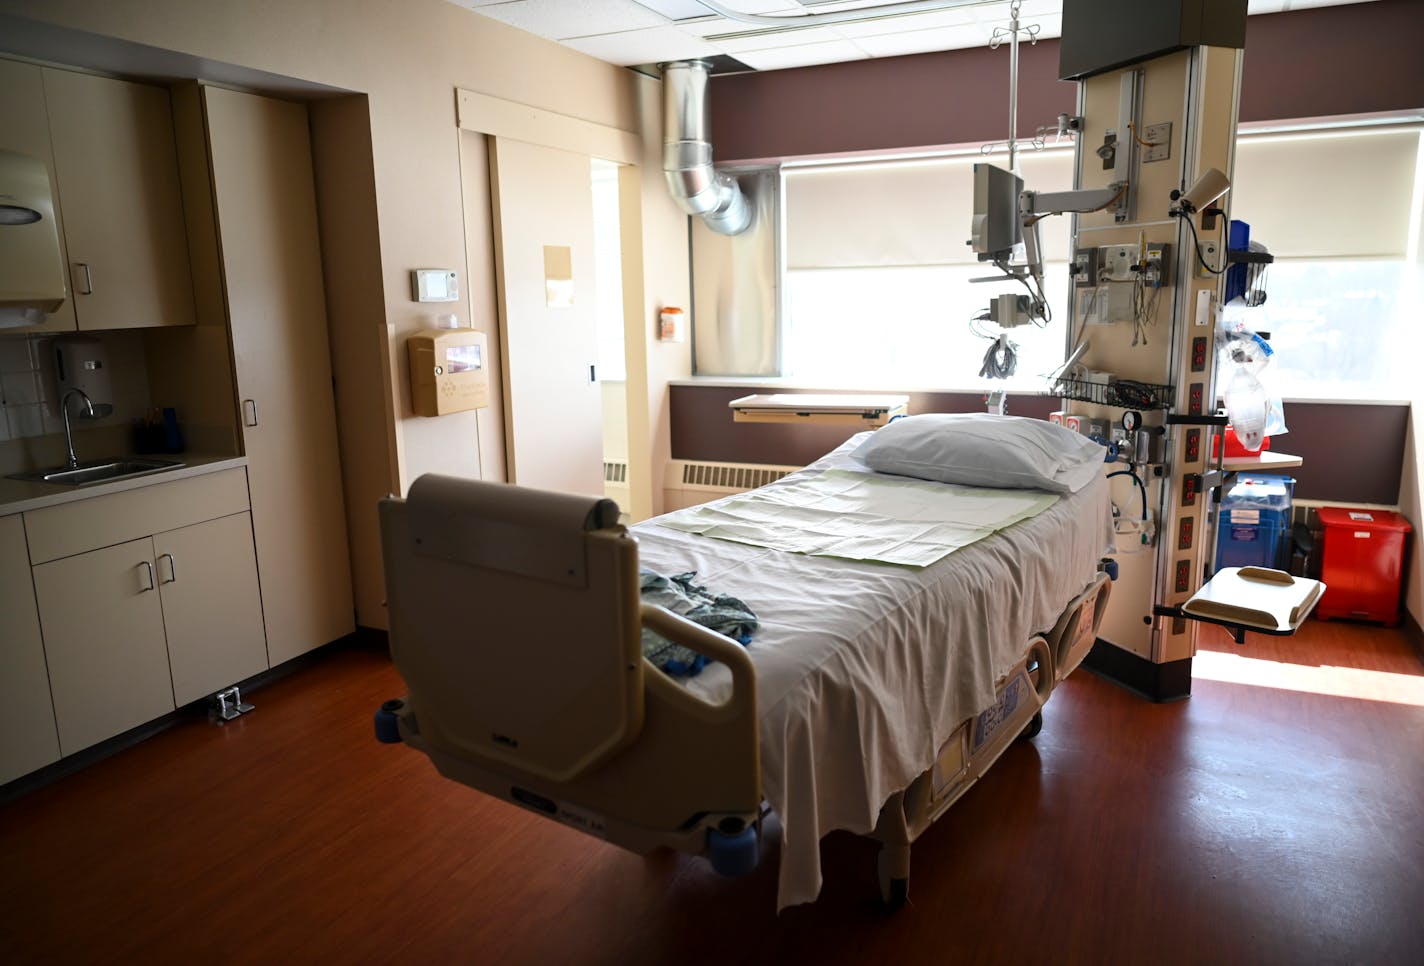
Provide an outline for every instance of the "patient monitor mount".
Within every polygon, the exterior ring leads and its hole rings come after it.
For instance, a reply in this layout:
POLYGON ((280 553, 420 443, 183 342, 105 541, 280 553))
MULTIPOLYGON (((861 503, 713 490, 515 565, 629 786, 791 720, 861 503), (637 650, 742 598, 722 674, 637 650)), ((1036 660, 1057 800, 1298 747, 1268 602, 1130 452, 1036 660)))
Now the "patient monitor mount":
MULTIPOLYGON (((1010 279, 1021 283, 1030 290, 1028 295, 1013 294, 994 297, 987 317, 1005 329, 1031 322, 1037 325, 1046 324, 1049 316, 1043 285, 1042 246, 1038 224, 1045 216, 1069 213, 1088 213, 1108 208, 1125 196, 1125 184, 1113 183, 1104 188, 1051 192, 1019 190, 1015 199, 1016 211, 1011 215, 994 209, 1007 206, 1011 201, 1003 192, 995 191, 986 198, 979 190, 976 182, 976 208, 974 232, 971 242, 981 261, 991 261, 1003 275, 974 278, 974 282, 1010 279), (1010 216, 1015 226, 1010 245, 990 247, 987 233, 980 230, 981 222, 1003 221, 1010 216), (1023 263, 1015 264, 1013 260, 1020 240, 1024 251, 1023 263)), ((986 173, 995 181, 1006 175, 1020 185, 1018 178, 992 165, 975 165, 978 180, 980 168, 993 169, 986 173)))

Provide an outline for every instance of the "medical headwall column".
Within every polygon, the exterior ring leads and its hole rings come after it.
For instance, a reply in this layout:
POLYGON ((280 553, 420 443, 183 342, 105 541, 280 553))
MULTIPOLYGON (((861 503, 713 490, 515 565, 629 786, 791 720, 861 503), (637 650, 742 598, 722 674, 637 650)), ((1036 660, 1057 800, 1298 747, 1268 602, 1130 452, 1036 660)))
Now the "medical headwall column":
POLYGON ((1201 482, 1207 472, 1215 399, 1215 305, 1221 294, 1220 255, 1230 193, 1206 209, 1181 217, 1173 213, 1173 191, 1183 192, 1210 169, 1231 174, 1247 0, 1171 0, 1150 4, 1120 0, 1065 0, 1059 76, 1079 81, 1078 110, 1081 120, 1074 188, 1089 189, 1125 184, 1115 202, 1102 210, 1076 216, 1070 304, 1069 351, 1088 344, 1074 368, 1060 384, 1065 409, 1134 447, 1131 472, 1114 474, 1113 499, 1120 511, 1116 554, 1120 575, 1089 663, 1160 701, 1189 695, 1197 624, 1178 618, 1157 616, 1158 609, 1181 605, 1201 586, 1210 557, 1208 499, 1201 482))

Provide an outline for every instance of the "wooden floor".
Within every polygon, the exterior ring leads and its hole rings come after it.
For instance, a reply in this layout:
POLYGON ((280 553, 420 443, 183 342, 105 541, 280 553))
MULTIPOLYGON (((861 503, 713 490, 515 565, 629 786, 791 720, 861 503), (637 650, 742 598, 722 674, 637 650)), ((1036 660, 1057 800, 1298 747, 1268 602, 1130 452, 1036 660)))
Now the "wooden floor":
POLYGON ((351 650, 253 695, 258 711, 228 727, 188 723, 0 809, 0 957, 4 962, 699 963, 1424 963, 1424 676, 1402 633, 1313 621, 1293 640, 1252 638, 1241 648, 1213 636, 1196 663, 1221 681, 1198 678, 1190 701, 1155 706, 1080 670, 1054 696, 1036 742, 1020 744, 914 847, 910 905, 895 915, 881 912, 874 884, 874 844, 840 833, 823 842, 826 884, 819 902, 775 915, 776 849, 747 880, 721 880, 697 860, 666 854, 640 858, 445 781, 415 752, 371 739, 371 711, 403 688, 386 658, 351 650), (1318 694, 1309 681, 1343 681, 1338 693, 1318 694), (1288 690, 1268 682, 1297 673, 1288 690), (1268 684, 1242 682, 1253 668, 1268 684), (1375 684, 1390 700, 1363 696, 1375 684))

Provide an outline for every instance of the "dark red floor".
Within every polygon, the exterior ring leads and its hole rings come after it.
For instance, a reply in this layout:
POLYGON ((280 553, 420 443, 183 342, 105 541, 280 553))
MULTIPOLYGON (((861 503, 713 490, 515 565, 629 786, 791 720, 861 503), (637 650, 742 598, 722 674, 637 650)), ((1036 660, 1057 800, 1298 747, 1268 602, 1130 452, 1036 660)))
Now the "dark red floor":
POLYGON ((910 905, 892 916, 880 910, 874 879, 875 844, 840 833, 823 842, 827 882, 819 902, 775 915, 776 849, 747 880, 721 880, 699 861, 670 854, 642 859, 447 782, 418 754, 370 739, 370 712, 403 689, 387 660, 369 652, 347 652, 253 695, 259 711, 225 728, 189 723, 0 809, 0 956, 7 962, 374 962, 661 963, 665 962, 1408 963, 1424 963, 1424 669, 1399 631, 1312 622, 1292 639, 1205 640, 1191 700, 1155 706, 1080 670, 1053 696, 1040 737, 1015 749, 914 847, 910 905), (1269 683, 1236 683, 1253 674, 1269 683))

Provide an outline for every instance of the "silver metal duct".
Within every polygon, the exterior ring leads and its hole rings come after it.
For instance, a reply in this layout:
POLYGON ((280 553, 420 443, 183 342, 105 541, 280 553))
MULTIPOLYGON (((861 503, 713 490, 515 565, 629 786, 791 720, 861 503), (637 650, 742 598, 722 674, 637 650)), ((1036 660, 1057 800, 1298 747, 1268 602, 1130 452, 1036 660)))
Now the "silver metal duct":
POLYGON ((701 217, 710 230, 725 235, 737 235, 751 225, 754 209, 748 202, 736 178, 714 171, 710 138, 710 112, 707 92, 711 64, 702 60, 672 62, 662 65, 663 83, 663 162, 665 177, 672 197, 685 212, 701 217))

